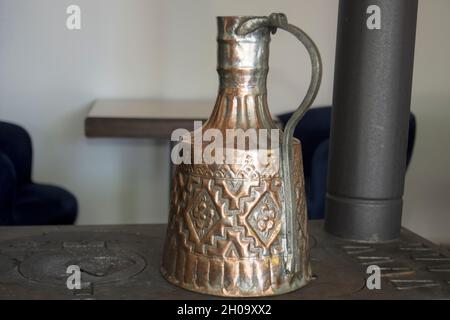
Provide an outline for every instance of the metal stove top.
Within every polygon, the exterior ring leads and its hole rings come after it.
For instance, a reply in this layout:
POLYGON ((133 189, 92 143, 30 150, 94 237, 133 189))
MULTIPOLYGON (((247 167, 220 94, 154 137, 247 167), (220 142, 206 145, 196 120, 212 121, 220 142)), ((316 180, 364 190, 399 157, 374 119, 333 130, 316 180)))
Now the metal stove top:
MULTIPOLYGON (((159 267, 166 225, 118 225, 114 226, 95 226, 0 227, 0 299, 215 299, 215 297, 186 291, 167 283, 160 274, 159 267), (82 290, 69 290, 65 284, 68 276, 66 272, 68 265, 79 265, 81 272, 82 290)), ((295 292, 269 299, 450 299, 450 253, 403 228, 400 240, 382 244, 366 244, 342 240, 325 233, 321 222, 313 221, 310 225, 312 266, 315 280, 306 287, 295 292), (370 290, 366 287, 367 269, 371 265, 378 265, 381 270, 381 290, 370 290)))

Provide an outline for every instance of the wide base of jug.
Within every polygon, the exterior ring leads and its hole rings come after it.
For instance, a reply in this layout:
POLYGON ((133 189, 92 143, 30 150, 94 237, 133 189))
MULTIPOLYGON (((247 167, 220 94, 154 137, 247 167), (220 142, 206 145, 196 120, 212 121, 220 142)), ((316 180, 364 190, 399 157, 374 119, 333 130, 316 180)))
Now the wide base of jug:
POLYGON ((280 286, 275 288, 271 287, 265 290, 256 291, 228 290, 224 287, 218 289, 207 286, 201 287, 191 283, 191 284, 180 281, 173 276, 169 275, 161 265, 160 271, 165 280, 166 280, 171 284, 186 290, 197 293, 216 296, 223 297, 233 298, 258 297, 265 297, 281 295, 289 293, 300 289, 304 287, 310 283, 311 279, 308 280, 304 278, 297 277, 289 282, 285 282, 284 284, 280 286))

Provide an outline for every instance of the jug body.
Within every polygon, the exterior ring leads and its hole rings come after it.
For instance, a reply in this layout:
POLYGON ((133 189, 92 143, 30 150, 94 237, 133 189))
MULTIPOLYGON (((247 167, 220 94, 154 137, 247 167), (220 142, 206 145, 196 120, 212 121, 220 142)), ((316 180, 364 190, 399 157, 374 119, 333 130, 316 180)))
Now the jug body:
MULTIPOLYGON (((218 55, 219 93, 211 116, 201 129, 191 133, 186 140, 191 162, 176 165, 173 179, 169 219, 161 267, 162 274, 169 282, 186 289, 202 293, 232 297, 269 296, 293 291, 307 284, 311 278, 308 246, 306 202, 300 141, 293 139, 290 147, 292 154, 290 176, 293 198, 293 215, 291 219, 286 215, 286 192, 280 157, 280 145, 283 141, 282 137, 269 135, 264 145, 259 141, 253 144, 238 145, 234 142, 223 147, 223 155, 233 154, 233 161, 199 163, 195 161, 195 137, 199 132, 204 133, 211 129, 218 130, 224 137, 235 129, 272 132, 279 129, 270 116, 267 104, 266 80, 268 67, 270 28, 260 28, 244 35, 238 35, 237 28, 250 17, 218 17, 218 55), (262 148, 269 157, 261 160, 260 154, 262 148), (293 230, 289 237, 287 230, 293 230)), ((201 141, 202 149, 206 148, 209 142, 201 141)))

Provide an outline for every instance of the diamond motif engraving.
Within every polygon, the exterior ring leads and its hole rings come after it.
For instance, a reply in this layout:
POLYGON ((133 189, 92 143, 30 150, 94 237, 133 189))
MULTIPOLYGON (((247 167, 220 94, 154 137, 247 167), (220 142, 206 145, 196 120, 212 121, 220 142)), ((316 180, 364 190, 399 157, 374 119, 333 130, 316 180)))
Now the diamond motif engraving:
POLYGON ((271 244, 278 234, 281 226, 281 222, 279 209, 275 202, 269 194, 265 193, 261 198, 257 205, 253 209, 249 215, 248 222, 251 227, 263 244, 267 247, 271 244))
POLYGON ((220 220, 220 214, 216 211, 215 206, 207 191, 203 190, 198 195, 194 201, 192 206, 190 210, 188 211, 188 215, 192 223, 193 228, 199 240, 203 239, 203 238, 211 229, 216 222, 220 220))

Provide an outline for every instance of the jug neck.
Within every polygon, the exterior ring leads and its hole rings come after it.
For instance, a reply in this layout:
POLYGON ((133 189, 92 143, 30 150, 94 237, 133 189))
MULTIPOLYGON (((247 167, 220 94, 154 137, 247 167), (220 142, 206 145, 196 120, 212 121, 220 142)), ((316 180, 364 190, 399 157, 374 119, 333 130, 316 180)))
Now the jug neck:
POLYGON ((270 35, 268 29, 264 28, 259 29, 245 36, 241 36, 236 33, 236 29, 250 17, 218 17, 218 64, 217 68, 220 82, 219 93, 212 115, 205 124, 204 128, 217 128, 221 130, 239 128, 243 129, 254 128, 276 129, 277 128, 270 115, 267 104, 266 81, 268 70, 268 62, 270 35))
POLYGON ((242 36, 237 34, 236 29, 250 17, 235 16, 237 17, 217 17, 218 29, 218 58, 217 71, 219 75, 220 86, 219 87, 220 93, 232 92, 237 95, 262 94, 266 94, 266 83, 268 68, 270 34, 268 28, 261 28, 251 33, 242 36))

